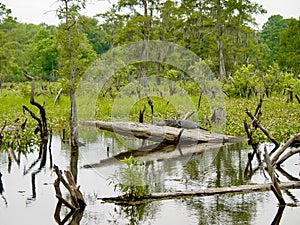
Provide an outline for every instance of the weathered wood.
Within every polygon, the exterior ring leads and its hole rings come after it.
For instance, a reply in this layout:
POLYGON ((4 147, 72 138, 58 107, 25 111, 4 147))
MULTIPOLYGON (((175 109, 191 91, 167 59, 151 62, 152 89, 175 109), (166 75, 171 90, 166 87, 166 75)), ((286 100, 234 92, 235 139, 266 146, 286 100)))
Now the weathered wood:
POLYGON ((59 183, 62 182, 62 183, 69 192, 72 200, 72 204, 69 203, 69 205, 74 205, 73 206, 74 208, 83 210, 85 208, 86 204, 84 200, 83 196, 79 189, 81 187, 79 186, 77 187, 73 177, 70 171, 65 171, 64 174, 67 180, 67 182, 64 178, 61 172, 57 166, 55 164, 54 166, 54 170, 57 176, 57 179, 54 183, 55 191, 56 191, 56 195, 60 202, 64 203, 67 206, 71 209, 74 209, 66 204, 67 201, 66 200, 62 200, 63 198, 59 187, 59 183))
POLYGON ((278 200, 281 206, 282 205, 286 205, 285 201, 281 192, 279 185, 275 176, 274 169, 272 165, 270 160, 269 153, 267 151, 266 146, 264 149, 264 156, 267 167, 267 171, 272 181, 272 186, 271 188, 273 192, 278 200))
MULTIPOLYGON (((171 143, 176 142, 181 129, 179 128, 164 126, 158 126, 150 124, 144 124, 132 122, 114 122, 92 121, 86 121, 81 123, 84 126, 96 127, 96 128, 113 132, 126 136, 139 138, 157 142, 161 142, 165 141, 171 143)), ((200 129, 186 129, 181 133, 180 143, 184 142, 203 143, 207 142, 212 143, 235 143, 244 141, 247 139, 221 134, 215 133, 200 129)))
MULTIPOLYGON (((241 194, 253 192, 259 192, 270 191, 272 184, 258 184, 254 185, 246 185, 226 187, 215 188, 211 188, 197 191, 175 192, 153 193, 149 195, 143 197, 135 201, 133 200, 130 202, 126 200, 120 196, 116 197, 105 197, 99 199, 107 202, 114 202, 128 204, 138 204, 142 202, 152 201, 157 200, 162 200, 178 198, 184 198, 201 197, 214 195, 225 194, 241 194)), ((281 190, 294 189, 300 189, 300 182, 286 182, 284 183, 280 183, 279 186, 281 190)))
POLYGON ((299 138, 300 138, 300 133, 298 133, 293 136, 278 149, 276 153, 271 160, 272 164, 274 165, 282 154, 293 142, 299 138))
POLYGON ((57 93, 56 97, 54 101, 54 105, 56 105, 58 102, 60 98, 62 90, 63 90, 61 87, 57 93))
POLYGON ((296 148, 298 149, 292 149, 286 154, 276 162, 276 165, 279 166, 286 160, 290 157, 295 154, 300 153, 300 148, 296 148))

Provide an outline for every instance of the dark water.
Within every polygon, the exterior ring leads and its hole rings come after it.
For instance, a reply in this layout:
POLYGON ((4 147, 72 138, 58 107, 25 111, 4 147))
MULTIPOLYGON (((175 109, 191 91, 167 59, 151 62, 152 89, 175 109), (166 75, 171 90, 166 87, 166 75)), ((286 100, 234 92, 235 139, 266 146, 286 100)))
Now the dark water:
MULTIPOLYGON (((116 196, 120 193, 114 192, 113 187, 108 185, 108 178, 122 165, 117 161, 112 161, 100 167, 90 169, 82 168, 83 165, 97 163, 101 160, 118 153, 128 147, 139 147, 142 142, 128 141, 124 144, 124 139, 112 137, 106 133, 91 131, 83 131, 80 140, 86 144, 80 148, 78 163, 78 183, 86 201, 87 205, 82 218, 80 224, 186 224, 271 224, 279 210, 276 199, 272 192, 255 193, 234 195, 224 195, 171 200, 157 201, 136 206, 120 206, 109 203, 103 203, 99 198, 107 196, 116 196)), ((210 149, 204 152, 198 147, 198 154, 188 154, 189 150, 182 149, 182 156, 178 150, 162 154, 155 154, 141 158, 147 167, 147 175, 150 179, 152 190, 159 192, 184 190, 198 190, 213 187, 224 187, 234 185, 240 185, 248 183, 266 183, 270 181, 263 175, 262 170, 257 171, 249 181, 244 178, 244 171, 248 159, 247 155, 251 148, 243 144, 210 149)), ((5 190, 0 199, 0 225, 22 224, 39 225, 56 224, 54 214, 57 201, 53 185, 56 175, 50 167, 50 160, 49 153, 45 168, 38 170, 39 164, 29 167, 37 158, 37 152, 22 156, 20 166, 13 162, 9 173, 8 169, 7 154, 3 152, 0 155, 0 168, 3 184, 5 190), (35 189, 32 185, 32 174, 35 174, 35 189)), ((52 143, 52 161, 62 169, 70 169, 70 153, 69 146, 62 143, 59 136, 54 136, 52 143)), ((280 224, 299 224, 300 218, 300 207, 292 207, 286 206, 283 213, 280 224)), ((295 155, 285 163, 283 168, 293 176, 299 178, 300 165, 299 155, 295 155)), ((299 204, 300 191, 292 190, 283 194, 286 202, 299 204)), ((61 213, 62 219, 69 211, 64 208, 61 213)), ((287 181, 286 177, 278 173, 281 181, 287 181)))

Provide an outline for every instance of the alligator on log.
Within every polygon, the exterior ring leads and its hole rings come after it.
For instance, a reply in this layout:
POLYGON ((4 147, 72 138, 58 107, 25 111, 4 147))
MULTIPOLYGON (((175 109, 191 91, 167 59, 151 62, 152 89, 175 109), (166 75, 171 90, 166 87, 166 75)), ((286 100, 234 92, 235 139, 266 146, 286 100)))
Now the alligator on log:
MULTIPOLYGON (((162 126, 162 124, 147 124, 132 122, 114 122, 92 121, 85 121, 80 124, 87 127, 95 127, 99 129, 104 130, 110 131, 125 136, 138 138, 161 143, 161 142, 165 142, 171 144, 175 144, 180 142, 181 144, 186 143, 190 144, 193 143, 236 143, 241 142, 247 140, 244 138, 238 137, 222 134, 212 132, 202 129, 187 129, 182 126, 182 124, 186 125, 186 122, 181 123, 185 120, 181 120, 180 127, 162 126)), ((197 124, 190 124, 189 125, 197 126, 197 124)))

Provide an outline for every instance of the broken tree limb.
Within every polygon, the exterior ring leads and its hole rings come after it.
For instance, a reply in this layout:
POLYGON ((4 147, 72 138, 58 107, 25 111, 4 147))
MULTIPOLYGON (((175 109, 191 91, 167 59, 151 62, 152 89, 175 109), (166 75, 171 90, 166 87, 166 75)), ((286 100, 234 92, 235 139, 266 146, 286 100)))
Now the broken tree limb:
POLYGON ((54 105, 56 105, 58 102, 60 98, 62 90, 63 90, 61 87, 57 93, 56 97, 54 101, 54 105))
MULTIPOLYGON (((40 131, 41 140, 47 140, 48 138, 47 121, 46 116, 46 112, 43 106, 37 102, 36 102, 34 98, 35 90, 35 79, 27 74, 25 72, 24 75, 27 79, 31 80, 31 86, 30 101, 31 105, 36 106, 39 110, 41 119, 35 116, 32 112, 30 113, 33 118, 38 121, 40 131), (34 115, 35 117, 32 116, 34 115), (36 119, 38 118, 38 120, 36 119)), ((23 107, 26 111, 30 112, 30 111, 27 107, 23 105, 23 107)))
MULTIPOLYGON (((180 133, 180 128, 171 127, 167 126, 159 126, 151 124, 144 124, 132 122, 114 122, 92 121, 85 121, 80 124, 88 127, 95 127, 99 129, 104 130, 110 131, 115 133, 130 137, 145 139, 156 142, 163 142, 174 143, 178 140, 178 136, 180 133)), ((201 129, 183 129, 185 130, 181 133, 180 142, 205 143, 205 142, 214 143, 236 143, 241 142, 247 140, 244 138, 236 137, 222 134, 214 133, 201 129)))
POLYGON ((54 170, 57 176, 57 179, 54 184, 55 189, 56 193, 57 198, 68 207, 71 209, 73 208, 66 205, 64 201, 61 200, 62 197, 61 192, 59 187, 59 183, 62 182, 62 183, 69 192, 72 200, 72 204, 75 209, 80 209, 84 210, 84 209, 86 206, 83 196, 79 189, 80 187, 81 186, 76 186, 74 179, 70 171, 64 171, 64 174, 67 180, 68 181, 66 181, 58 167, 55 164, 54 166, 54 170))
POLYGON ((276 153, 271 160, 272 164, 274 165, 282 154, 295 140, 300 139, 300 133, 298 133, 293 136, 278 149, 276 153))
POLYGON ((191 111, 193 112, 189 112, 184 116, 183 120, 187 120, 188 119, 192 116, 194 115, 195 111, 191 111))
POLYGON ((264 151, 264 156, 267 167, 267 171, 272 181, 272 184, 271 189, 275 195, 278 200, 281 206, 282 205, 286 205, 286 204, 280 189, 279 184, 275 176, 274 169, 272 165, 270 159, 268 151, 267 153, 267 149, 265 146, 264 151))
POLYGON ((275 163, 278 167, 279 166, 286 160, 290 157, 295 154, 300 153, 300 148, 296 148, 298 149, 292 149, 286 154, 275 163))
MULTIPOLYGON (((105 197, 99 199, 107 202, 119 203, 128 204, 138 204, 150 201, 159 200, 164 200, 176 198, 184 198, 201 197, 214 195, 225 194, 241 194, 253 192, 259 192, 270 191, 272 184, 257 184, 255 185, 246 185, 226 187, 215 188, 211 188, 197 191, 175 192, 154 193, 145 196, 141 198, 136 201, 125 201, 122 196, 114 197, 105 197)), ((282 190, 293 189, 300 189, 300 182, 285 182, 278 185, 282 190)))
POLYGON ((259 127, 264 134, 275 144, 275 146, 273 150, 270 152, 273 153, 277 148, 278 150, 279 144, 271 134, 270 136, 270 134, 263 126, 257 118, 253 116, 251 112, 247 109, 246 108, 246 113, 251 119, 255 125, 259 127))

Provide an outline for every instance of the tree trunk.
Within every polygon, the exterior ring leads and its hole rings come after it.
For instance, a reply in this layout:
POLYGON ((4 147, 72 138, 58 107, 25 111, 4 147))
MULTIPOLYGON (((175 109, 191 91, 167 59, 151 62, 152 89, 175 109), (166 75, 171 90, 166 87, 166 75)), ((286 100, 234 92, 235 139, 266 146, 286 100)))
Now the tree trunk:
MULTIPOLYGON (((68 3, 70 2, 66 0, 65 2, 66 18, 66 22, 65 20, 67 33, 68 47, 68 52, 69 70, 70 76, 69 74, 70 90, 70 102, 71 106, 70 111, 70 127, 71 149, 71 155, 77 155, 79 150, 78 143, 78 131, 76 107, 75 90, 75 72, 73 66, 73 54, 72 56, 73 47, 71 35, 71 30, 72 26, 76 23, 70 24, 69 19, 69 8, 68 3)), ((76 179, 77 173, 77 169, 78 168, 74 169, 74 161, 73 163, 71 159, 70 166, 72 169, 74 174, 73 174, 75 182, 76 182, 77 178, 76 179)))
POLYGON ((223 48, 223 40, 222 42, 223 34, 223 30, 222 17, 221 0, 217 1, 217 16, 218 20, 217 25, 218 32, 217 41, 219 56, 219 75, 221 80, 225 78, 226 76, 226 72, 224 59, 223 48))

